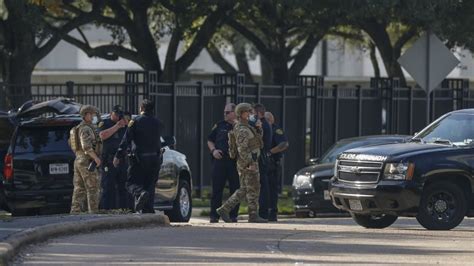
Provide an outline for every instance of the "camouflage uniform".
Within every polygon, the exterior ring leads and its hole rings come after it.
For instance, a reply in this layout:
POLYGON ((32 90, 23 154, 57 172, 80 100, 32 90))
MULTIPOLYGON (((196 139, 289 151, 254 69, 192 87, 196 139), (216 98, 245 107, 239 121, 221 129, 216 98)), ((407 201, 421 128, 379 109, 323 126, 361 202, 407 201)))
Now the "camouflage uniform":
MULTIPOLYGON (((237 160, 237 169, 239 174, 240 188, 234 192, 231 196, 217 211, 224 221, 227 222, 229 211, 243 200, 246 199, 248 205, 249 221, 252 222, 257 220, 258 214, 258 205, 260 189, 260 181, 258 165, 258 158, 260 155, 260 150, 263 146, 262 137, 262 132, 250 127, 247 122, 239 121, 235 125, 233 130, 236 138, 236 144, 238 153, 237 160), (256 170, 249 170, 248 167, 252 164, 256 165, 256 170)), ((238 109, 236 107, 236 113, 240 116, 238 109)))
POLYGON ((75 152, 76 158, 74 162, 74 177, 73 181, 74 187, 71 206, 71 212, 72 214, 81 212, 84 208, 85 203, 87 203, 87 209, 89 213, 96 213, 98 210, 100 190, 99 174, 97 168, 95 171, 91 172, 87 169, 91 161, 91 157, 87 154, 94 151, 98 156, 100 153, 100 140, 94 125, 85 123, 83 120, 78 127, 78 134, 80 141, 80 148, 75 152))

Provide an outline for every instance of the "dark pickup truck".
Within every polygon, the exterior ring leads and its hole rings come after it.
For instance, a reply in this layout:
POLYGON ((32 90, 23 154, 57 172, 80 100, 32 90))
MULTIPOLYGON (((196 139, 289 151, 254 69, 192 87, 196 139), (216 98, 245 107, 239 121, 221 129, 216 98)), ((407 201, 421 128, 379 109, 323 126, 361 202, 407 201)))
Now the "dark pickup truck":
POLYGON ((330 185, 330 196, 335 207, 348 211, 358 224, 367 228, 382 228, 387 227, 394 223, 398 216, 404 216, 415 217, 422 226, 431 230, 449 230, 460 224, 465 216, 474 217, 474 109, 467 109, 447 113, 428 126, 406 143, 381 145, 358 148, 349 150, 341 154, 338 158, 335 168, 336 175, 332 179, 330 185))

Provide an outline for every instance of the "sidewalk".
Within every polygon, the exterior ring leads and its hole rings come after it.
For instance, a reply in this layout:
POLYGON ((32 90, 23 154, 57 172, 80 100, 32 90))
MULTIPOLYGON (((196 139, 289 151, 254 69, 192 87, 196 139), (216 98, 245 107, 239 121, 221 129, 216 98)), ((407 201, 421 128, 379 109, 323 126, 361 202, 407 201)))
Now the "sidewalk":
POLYGON ((86 233, 98 230, 128 228, 141 227, 155 225, 169 225, 169 220, 167 216, 161 213, 155 214, 109 214, 57 215, 38 216, 26 217, 6 217, 0 220, 0 265, 7 265, 10 260, 14 257, 21 247, 31 244, 41 242, 47 240, 48 238, 71 234, 86 233))

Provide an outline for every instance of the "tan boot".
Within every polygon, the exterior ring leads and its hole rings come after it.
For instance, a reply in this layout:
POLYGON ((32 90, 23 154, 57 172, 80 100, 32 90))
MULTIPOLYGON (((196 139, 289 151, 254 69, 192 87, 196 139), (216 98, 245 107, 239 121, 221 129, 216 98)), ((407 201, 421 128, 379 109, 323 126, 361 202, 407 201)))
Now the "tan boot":
POLYGON ((232 223, 232 220, 229 215, 229 212, 223 209, 222 205, 220 208, 216 209, 216 211, 224 222, 228 223, 232 223))
POLYGON ((260 217, 257 213, 250 213, 249 216, 248 222, 251 223, 268 223, 268 220, 260 217))

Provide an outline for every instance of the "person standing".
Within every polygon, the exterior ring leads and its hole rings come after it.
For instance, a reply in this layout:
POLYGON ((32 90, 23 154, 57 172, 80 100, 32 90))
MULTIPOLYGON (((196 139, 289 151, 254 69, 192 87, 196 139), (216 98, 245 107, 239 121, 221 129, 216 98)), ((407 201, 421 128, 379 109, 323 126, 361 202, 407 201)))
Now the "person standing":
POLYGON ((101 144, 95 126, 92 122, 99 112, 96 107, 89 105, 83 105, 80 110, 80 114, 83 119, 79 125, 71 129, 69 143, 76 156, 74 163, 74 174, 73 183, 74 187, 71 205, 71 214, 77 214, 84 210, 82 208, 86 202, 88 213, 98 213, 100 187, 99 182, 99 174, 96 168, 101 165, 101 161, 99 157, 101 144), (91 162, 95 162, 96 166, 88 168, 91 162))
POLYGON ((267 220, 277 222, 278 204, 279 184, 281 184, 281 159, 284 151, 288 149, 289 145, 288 139, 284 132, 282 128, 275 124, 274 117, 271 112, 265 112, 265 117, 267 121, 268 121, 272 128, 272 143, 271 148, 268 153, 268 172, 269 194, 269 215, 267 220))
POLYGON ((101 156, 102 164, 101 189, 101 195, 99 207, 106 210, 115 209, 124 209, 128 208, 128 193, 125 186, 127 175, 126 169, 127 165, 125 160, 116 167, 113 164, 113 158, 125 133, 128 122, 124 116, 124 112, 120 105, 115 105, 112 110, 109 117, 100 122, 98 126, 99 131, 99 135, 103 143, 103 148, 101 156))
POLYGON ((127 183, 127 189, 135 197, 135 204, 134 208, 136 212, 147 213, 154 213, 155 186, 158 179, 162 161, 161 146, 161 139, 162 123, 153 114, 155 104, 151 101, 146 99, 141 103, 140 110, 140 115, 130 120, 126 131, 113 160, 114 167, 118 167, 121 160, 123 161, 128 149, 130 150, 127 183))
POLYGON ((261 187, 259 199, 259 216, 265 219, 268 219, 269 207, 269 192, 268 169, 268 160, 267 155, 271 148, 272 140, 272 129, 269 123, 265 118, 265 113, 266 109, 263 104, 258 103, 253 106, 253 111, 257 119, 262 123, 263 136, 262 134, 263 146, 261 152, 261 156, 259 160, 259 164, 260 180, 261 187))
MULTIPOLYGON (((235 104, 230 103, 225 105, 224 112, 224 119, 214 125, 208 138, 207 144, 212 157, 212 192, 211 203, 210 222, 215 223, 219 221, 219 216, 215 210, 222 204, 223 190, 227 181, 229 185, 229 191, 231 195, 239 188, 239 178, 236 166, 236 160, 229 157, 228 132, 232 130, 236 118, 235 113, 235 104)), ((239 203, 230 211, 230 217, 232 221, 237 222, 239 203)))
POLYGON ((248 204, 249 222, 263 223, 268 221, 258 216, 258 201, 260 190, 259 170, 258 161, 261 149, 263 146, 262 140, 261 121, 256 121, 256 129, 249 125, 249 116, 252 109, 251 105, 247 103, 242 103, 237 105, 235 111, 239 121, 234 126, 234 128, 230 134, 234 135, 229 137, 229 151, 237 151, 236 157, 237 159, 237 169, 239 174, 240 186, 222 206, 216 210, 216 211, 225 222, 233 222, 229 214, 232 209, 243 200, 246 199, 248 204))

